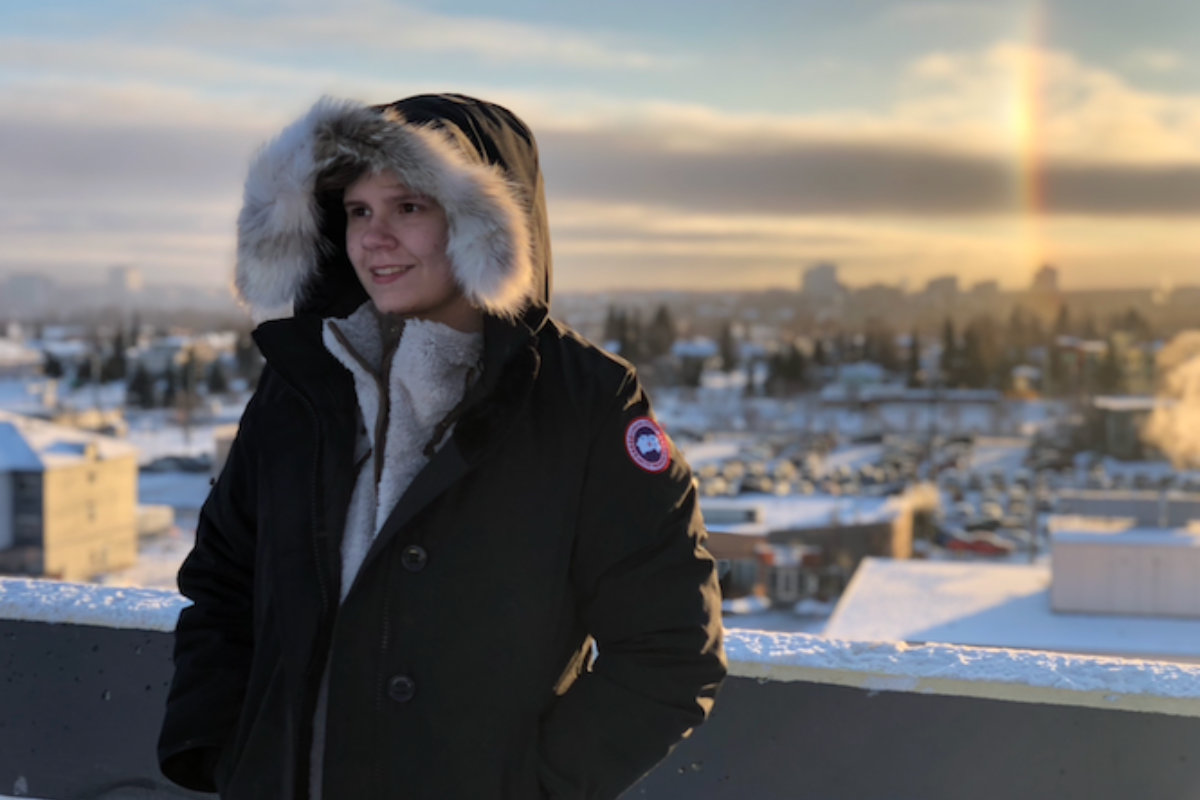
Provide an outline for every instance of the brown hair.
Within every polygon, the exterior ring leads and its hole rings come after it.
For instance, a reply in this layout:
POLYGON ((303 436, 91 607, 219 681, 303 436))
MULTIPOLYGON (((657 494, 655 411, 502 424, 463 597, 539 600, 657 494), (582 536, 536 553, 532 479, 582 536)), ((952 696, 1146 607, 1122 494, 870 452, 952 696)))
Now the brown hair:
POLYGON ((369 170, 369 165, 358 159, 346 157, 334 158, 316 175, 314 190, 318 197, 333 194, 340 196, 346 188, 365 175, 369 170))

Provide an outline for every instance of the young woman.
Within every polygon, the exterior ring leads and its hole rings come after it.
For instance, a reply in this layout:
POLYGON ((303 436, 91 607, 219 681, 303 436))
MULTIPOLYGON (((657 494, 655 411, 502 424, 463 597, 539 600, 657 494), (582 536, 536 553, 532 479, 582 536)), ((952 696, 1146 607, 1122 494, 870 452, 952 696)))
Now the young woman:
POLYGON ((614 798, 661 759, 688 730, 704 721, 725 672, 717 586, 689 469, 656 422, 631 366, 597 349, 548 315, 552 267, 537 147, 527 126, 503 108, 460 95, 417 96, 381 108, 325 99, 262 150, 251 165, 239 225, 237 288, 256 314, 290 305, 294 315, 261 324, 254 335, 268 364, 223 471, 202 511, 195 547, 178 575, 180 590, 194 602, 179 617, 173 682, 159 746, 162 771, 179 785, 229 798, 437 798, 441 800, 614 798))

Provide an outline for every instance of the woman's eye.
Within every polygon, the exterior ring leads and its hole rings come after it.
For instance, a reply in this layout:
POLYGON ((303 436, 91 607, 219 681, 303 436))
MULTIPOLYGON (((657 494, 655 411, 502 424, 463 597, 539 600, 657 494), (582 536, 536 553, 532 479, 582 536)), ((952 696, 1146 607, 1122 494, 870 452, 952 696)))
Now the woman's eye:
POLYGON ((347 210, 348 217, 357 217, 362 218, 368 216, 368 210, 362 207, 353 207, 347 210))
POLYGON ((414 203, 409 203, 407 202, 402 204, 401 209, 404 213, 408 214, 415 213, 420 210, 420 206, 414 203))

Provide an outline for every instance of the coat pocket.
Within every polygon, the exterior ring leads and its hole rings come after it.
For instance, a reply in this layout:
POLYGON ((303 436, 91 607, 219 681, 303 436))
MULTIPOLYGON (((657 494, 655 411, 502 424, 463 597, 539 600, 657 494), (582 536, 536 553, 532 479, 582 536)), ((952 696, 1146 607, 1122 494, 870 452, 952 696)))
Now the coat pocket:
POLYGON ((526 743, 523 748, 513 750, 506 765, 503 792, 503 800, 550 800, 550 795, 540 779, 540 746, 535 732, 524 731, 522 736, 513 738, 526 743))
POLYGON ((289 752, 293 737, 288 725, 287 697, 283 666, 281 661, 276 666, 260 697, 246 697, 246 711, 254 717, 247 716, 238 736, 239 746, 228 748, 221 756, 214 774, 214 781, 223 800, 267 800, 285 796, 285 788, 292 780, 289 752))

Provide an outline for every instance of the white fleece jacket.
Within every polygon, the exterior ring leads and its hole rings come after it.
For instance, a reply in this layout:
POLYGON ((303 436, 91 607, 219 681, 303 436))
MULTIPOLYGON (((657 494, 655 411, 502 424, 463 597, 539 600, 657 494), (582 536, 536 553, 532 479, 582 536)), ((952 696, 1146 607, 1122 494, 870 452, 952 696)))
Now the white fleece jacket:
MULTIPOLYGON (((352 373, 362 424, 355 456, 359 469, 348 509, 341 545, 341 600, 345 599, 355 580, 369 548, 401 496, 428 460, 423 451, 439 423, 454 409, 478 374, 482 345, 482 333, 464 333, 439 323, 420 320, 406 320, 388 369, 383 365, 385 336, 380 324, 389 324, 367 302, 345 320, 324 320, 323 341, 330 353, 352 373), (380 376, 387 376, 386 395, 380 398, 380 376), (386 411, 386 426, 379 426, 381 409, 386 411), (385 435, 376 441, 380 428, 385 435), (374 480, 379 467, 379 481, 374 480)), ((328 670, 322 680, 314 723, 310 797, 320 800, 328 694, 328 670)), ((450 437, 450 428, 438 446, 450 437)))

